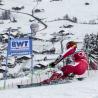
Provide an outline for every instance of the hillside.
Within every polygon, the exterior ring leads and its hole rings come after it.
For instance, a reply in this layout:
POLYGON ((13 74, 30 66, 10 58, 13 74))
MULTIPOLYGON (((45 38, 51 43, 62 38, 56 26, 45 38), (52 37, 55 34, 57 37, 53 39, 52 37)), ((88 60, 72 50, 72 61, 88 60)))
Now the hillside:
MULTIPOLYGON (((83 48, 84 38, 86 34, 98 34, 98 1, 96 0, 24 0, 1 0, 0 3, 0 69, 6 69, 6 64, 8 40, 8 35, 10 31, 11 38, 18 38, 31 36, 33 32, 33 65, 31 65, 31 57, 29 56, 9 57, 8 63, 10 67, 7 67, 8 72, 7 73, 7 86, 11 86, 10 85, 14 87, 21 82, 21 81, 26 82, 30 81, 31 77, 30 71, 29 71, 31 67, 40 66, 37 64, 41 64, 46 65, 55 60, 58 56, 66 51, 66 47, 65 46, 68 41, 72 40, 76 41, 78 45, 77 50, 81 50, 83 48), (63 45, 63 52, 61 49, 61 41, 63 45)), ((10 90, 0 91, 0 97, 2 97, 7 98, 9 95, 9 98, 14 98, 17 94, 17 98, 34 98, 32 97, 41 98, 65 98, 63 97, 70 98, 97 98, 98 96, 97 92, 98 94, 97 84, 98 80, 97 78, 98 72, 94 73, 94 71, 91 71, 89 77, 87 74, 87 78, 83 81, 79 82, 80 81, 73 81, 73 83, 57 85, 58 86, 49 86, 34 88, 30 88, 17 90, 17 88, 14 88, 10 90)), ((0 72, 0 85, 1 89, 2 89, 4 81, 4 74, 0 72)), ((34 72, 38 75, 41 74, 42 77, 43 72, 39 70, 34 72)), ((40 81, 40 79, 37 80, 36 76, 36 81, 40 81)))

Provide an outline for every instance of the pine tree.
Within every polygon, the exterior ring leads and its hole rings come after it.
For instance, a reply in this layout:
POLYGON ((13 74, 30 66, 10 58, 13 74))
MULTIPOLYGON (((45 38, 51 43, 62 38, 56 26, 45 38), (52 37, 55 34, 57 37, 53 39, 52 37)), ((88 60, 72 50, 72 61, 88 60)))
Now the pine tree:
POLYGON ((89 34, 91 35, 86 34, 84 40, 84 47, 83 48, 87 55, 88 56, 89 66, 90 69, 98 69, 98 34, 89 34))

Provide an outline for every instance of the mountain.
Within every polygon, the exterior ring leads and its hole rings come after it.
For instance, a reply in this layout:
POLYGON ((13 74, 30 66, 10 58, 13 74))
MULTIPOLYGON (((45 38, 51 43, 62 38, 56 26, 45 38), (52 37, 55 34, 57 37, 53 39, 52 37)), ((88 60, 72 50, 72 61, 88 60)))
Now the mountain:
MULTIPOLYGON (((24 0, 1 0, 0 3, 0 63, 6 64, 6 57, 7 53, 6 53, 9 31, 10 33, 12 38, 15 37, 22 37, 31 36, 32 31, 33 33, 33 43, 34 59, 33 66, 38 65, 39 63, 47 65, 49 63, 54 60, 62 53, 61 48, 61 42, 63 39, 63 48, 64 48, 63 52, 66 51, 66 43, 71 40, 78 42, 78 50, 82 49, 83 47, 83 43, 85 34, 90 34, 92 33, 97 34, 98 30, 98 1, 96 0, 24 0), (47 54, 47 50, 48 51, 55 48, 55 54, 47 54), (40 54, 44 52, 46 53, 44 54, 40 54), (3 57, 3 62, 2 60, 3 57)), ((0 96, 5 96, 5 98, 9 95, 10 97, 11 98, 17 93, 21 95, 17 97, 19 98, 20 97, 27 98, 27 96, 32 97, 37 97, 41 98, 40 95, 41 92, 43 98, 53 97, 57 98, 61 97, 63 98, 64 96, 68 98, 96 98, 98 97, 97 92, 98 91, 97 86, 91 86, 91 82, 92 83, 97 85, 97 81, 96 76, 93 80, 89 76, 89 79, 84 81, 85 82, 77 82, 70 84, 65 84, 64 87, 59 85, 55 87, 54 86, 44 87, 39 87, 39 89, 38 94, 37 92, 37 88, 32 88, 21 90, 16 90, 16 87, 13 91, 13 95, 11 92, 12 90, 6 90, 6 92, 2 91, 2 93, 0 93, 0 96), (41 90, 45 90, 48 89, 52 92, 47 91, 43 94, 41 90), (68 90, 69 88, 71 92, 72 90, 72 95, 68 90), (63 91, 61 92, 59 91, 63 88, 63 91), (38 95, 33 96, 35 95, 33 94, 37 93, 38 95), (78 97, 77 93, 81 94, 78 97), (18 92, 22 90, 22 93, 18 92), (27 95, 26 96, 26 92, 28 91, 27 95), (81 87, 80 89, 76 88, 81 87), (52 87, 54 88, 52 91, 52 87), (73 90, 77 89, 77 91, 73 90), (79 93, 80 90, 81 93, 79 93)), ((32 58, 28 57, 30 59, 20 61, 18 58, 22 58, 21 56, 17 58, 17 62, 16 66, 12 66, 10 64, 14 65, 16 57, 9 58, 9 64, 10 68, 8 68, 8 74, 9 78, 7 83, 8 85, 12 83, 13 83, 13 79, 10 79, 17 77, 15 83, 15 85, 21 81, 22 80, 29 80, 27 79, 31 77, 26 77, 27 74, 28 76, 28 71, 31 66, 31 59, 32 58), (23 71, 25 68, 27 71, 25 74, 23 71)), ((1 89, 3 85, 3 80, 0 80, 1 89)), ((2 79, 4 74, 0 73, 0 74, 0 78, 2 79)), ((0 66, 1 69, 5 69, 5 66, 0 66)), ((97 71, 96 74, 98 74, 97 71)))

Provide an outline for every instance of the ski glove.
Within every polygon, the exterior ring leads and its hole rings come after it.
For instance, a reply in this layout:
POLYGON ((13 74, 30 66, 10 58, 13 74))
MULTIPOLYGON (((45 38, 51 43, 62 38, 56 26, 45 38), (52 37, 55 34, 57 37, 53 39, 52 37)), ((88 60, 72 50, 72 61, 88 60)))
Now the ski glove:
POLYGON ((49 64, 49 68, 50 67, 54 68, 55 66, 54 62, 52 62, 49 64))

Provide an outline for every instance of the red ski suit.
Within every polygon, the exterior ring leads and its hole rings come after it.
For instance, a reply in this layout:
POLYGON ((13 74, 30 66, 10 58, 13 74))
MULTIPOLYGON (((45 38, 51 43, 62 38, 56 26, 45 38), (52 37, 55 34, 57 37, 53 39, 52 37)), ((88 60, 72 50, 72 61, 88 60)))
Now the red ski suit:
POLYGON ((81 75, 85 73, 85 72, 88 68, 88 61, 86 55, 83 51, 77 52, 75 54, 76 46, 75 45, 73 46, 67 50, 67 52, 63 55, 62 56, 63 59, 72 54, 73 54, 73 57, 72 57, 74 60, 75 64, 73 65, 66 65, 62 67, 61 67, 60 71, 61 69, 62 74, 57 72, 54 72, 52 76, 48 79, 43 81, 45 84, 45 82, 48 83, 52 81, 52 80, 56 80, 56 79, 60 78, 64 79, 65 78, 71 73, 75 74, 76 75, 81 75))
POLYGON ((70 73, 72 73, 76 75, 81 75, 85 73, 85 72, 88 68, 88 62, 84 52, 82 51, 79 52, 74 54, 73 56, 75 63, 74 65, 66 65, 61 68, 61 70, 63 73, 63 77, 67 77, 70 73))

